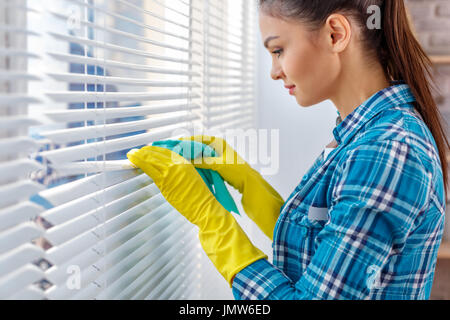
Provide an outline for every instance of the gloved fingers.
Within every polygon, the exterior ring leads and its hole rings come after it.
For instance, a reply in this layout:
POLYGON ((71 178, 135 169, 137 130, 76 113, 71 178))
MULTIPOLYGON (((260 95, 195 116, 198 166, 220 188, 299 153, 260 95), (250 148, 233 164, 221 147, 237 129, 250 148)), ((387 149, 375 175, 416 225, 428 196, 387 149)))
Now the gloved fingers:
POLYGON ((220 154, 222 154, 226 144, 225 140, 221 138, 213 136, 203 135, 195 135, 197 136, 183 137, 178 140, 187 141, 194 141, 208 145, 214 149, 214 150, 220 154))
POLYGON ((151 147, 146 149, 146 151, 150 155, 155 159, 159 160, 160 163, 169 164, 190 164, 190 162, 182 156, 175 152, 166 148, 165 148, 153 146, 151 147))
POLYGON ((155 161, 153 154, 150 148, 151 147, 144 147, 140 149, 134 149, 127 153, 127 157, 139 162, 142 164, 150 164, 155 161))
POLYGON ((187 164, 191 165, 190 162, 185 159, 179 155, 166 148, 152 146, 148 146, 136 151, 130 152, 130 157, 134 158, 134 162, 139 162, 142 169, 144 169, 143 167, 149 167, 156 169, 161 174, 166 171, 168 166, 172 164, 187 164))
POLYGON ((214 140, 213 139, 209 145, 211 147, 217 152, 219 156, 223 156, 227 150, 232 150, 231 148, 225 140, 221 138, 217 138, 217 136, 214 140))
MULTIPOLYGON (((218 137, 201 135, 194 136, 181 138, 179 140, 186 141, 193 140, 205 144, 214 149, 217 155, 216 158, 223 158, 220 160, 216 160, 213 162, 208 162, 211 164, 222 164, 225 162, 228 164, 244 164, 245 162, 235 150, 223 139, 218 137)), ((200 163, 200 160, 194 159, 194 162, 200 163)), ((209 169, 208 166, 204 167, 209 169)), ((210 158, 206 157, 202 159, 210 158)))
POLYGON ((160 180, 162 176, 162 173, 161 168, 157 168, 153 163, 154 160, 148 156, 142 157, 142 153, 141 150, 135 149, 134 149, 127 153, 127 157, 132 164, 141 169, 155 181, 156 180, 160 180))

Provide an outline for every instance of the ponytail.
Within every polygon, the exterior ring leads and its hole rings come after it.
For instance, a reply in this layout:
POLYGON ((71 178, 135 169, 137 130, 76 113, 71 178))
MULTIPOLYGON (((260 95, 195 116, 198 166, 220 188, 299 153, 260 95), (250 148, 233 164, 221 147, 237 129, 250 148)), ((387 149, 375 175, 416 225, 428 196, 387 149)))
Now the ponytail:
POLYGON ((447 150, 450 146, 442 125, 442 116, 440 113, 431 91, 431 84, 436 91, 435 83, 431 72, 432 62, 423 49, 413 33, 410 23, 405 5, 403 0, 384 0, 384 20, 383 24, 384 36, 384 42, 381 46, 380 57, 387 76, 389 80, 404 80, 410 87, 412 92, 416 99, 415 107, 432 133, 438 148, 443 174, 446 199, 447 199, 448 180, 447 163, 446 156, 447 150))

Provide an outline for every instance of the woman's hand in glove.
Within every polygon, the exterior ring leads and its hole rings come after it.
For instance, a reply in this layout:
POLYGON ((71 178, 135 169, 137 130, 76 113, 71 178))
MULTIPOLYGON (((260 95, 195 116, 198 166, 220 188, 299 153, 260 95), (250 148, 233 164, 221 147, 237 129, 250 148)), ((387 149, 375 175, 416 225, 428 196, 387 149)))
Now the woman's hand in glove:
POLYGON ((255 170, 222 138, 198 135, 179 139, 184 141, 188 141, 192 140, 206 144, 213 148, 219 157, 209 157, 201 159, 196 159, 192 161, 193 165, 198 168, 216 170, 222 177, 222 178, 235 188, 242 194, 242 198, 241 202, 246 213, 272 241, 273 237, 273 231, 280 212, 280 209, 284 203, 283 199, 275 189, 255 170))
POLYGON ((202 210, 207 204, 212 202, 217 201, 204 182, 191 162, 174 152, 168 149, 159 147, 149 146, 139 150, 135 149, 131 150, 127 155, 128 159, 136 166, 142 169, 154 182, 164 197, 171 205, 191 222, 197 225, 202 220, 202 210))
POLYGON ((210 259, 231 286, 234 275, 250 264, 267 256, 253 245, 233 217, 214 197, 191 162, 171 150, 159 147, 150 146, 137 150, 132 150, 127 155, 128 159, 136 166, 143 170, 147 175, 151 177, 167 201, 178 211, 192 223, 199 227, 199 238, 203 248, 210 259))

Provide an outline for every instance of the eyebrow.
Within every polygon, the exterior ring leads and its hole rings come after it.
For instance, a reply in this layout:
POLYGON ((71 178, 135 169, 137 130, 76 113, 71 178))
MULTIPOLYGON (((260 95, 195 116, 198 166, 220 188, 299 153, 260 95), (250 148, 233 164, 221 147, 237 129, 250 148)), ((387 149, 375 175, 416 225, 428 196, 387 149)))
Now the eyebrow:
POLYGON ((268 50, 268 45, 270 41, 276 39, 280 37, 278 36, 271 36, 267 38, 264 43, 265 48, 267 48, 268 50))

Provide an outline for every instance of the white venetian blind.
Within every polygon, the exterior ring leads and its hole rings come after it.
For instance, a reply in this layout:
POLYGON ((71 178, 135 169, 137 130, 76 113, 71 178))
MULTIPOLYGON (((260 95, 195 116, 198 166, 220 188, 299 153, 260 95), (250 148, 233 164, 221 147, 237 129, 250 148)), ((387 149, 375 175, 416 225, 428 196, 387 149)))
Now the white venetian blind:
POLYGON ((158 140, 175 139, 194 130, 245 129, 253 127, 255 111, 255 10, 252 1, 240 0, 28 0, 2 0, 0 7, 0 113, 0 298, 55 299, 221 299, 231 297, 228 286, 214 268, 199 246, 196 229, 167 203, 149 177, 139 170, 133 170, 126 158, 127 152, 158 140))
POLYGON ((45 230, 32 221, 44 211, 42 207, 29 201, 29 197, 45 188, 44 185, 32 180, 32 173, 44 168, 41 164, 27 156, 39 150, 39 143, 28 136, 28 128, 40 123, 28 115, 28 109, 29 103, 37 102, 38 98, 31 93, 27 92, 27 82, 32 81, 40 81, 39 77, 31 74, 28 69, 29 64, 36 63, 39 56, 26 49, 27 37, 39 36, 26 25, 27 14, 32 11, 19 1, 1 1, 0 6, 0 149, 0 299, 40 299, 44 297, 44 293, 32 284, 45 276, 43 271, 34 263, 44 256, 44 250, 31 241, 42 236, 45 230))

